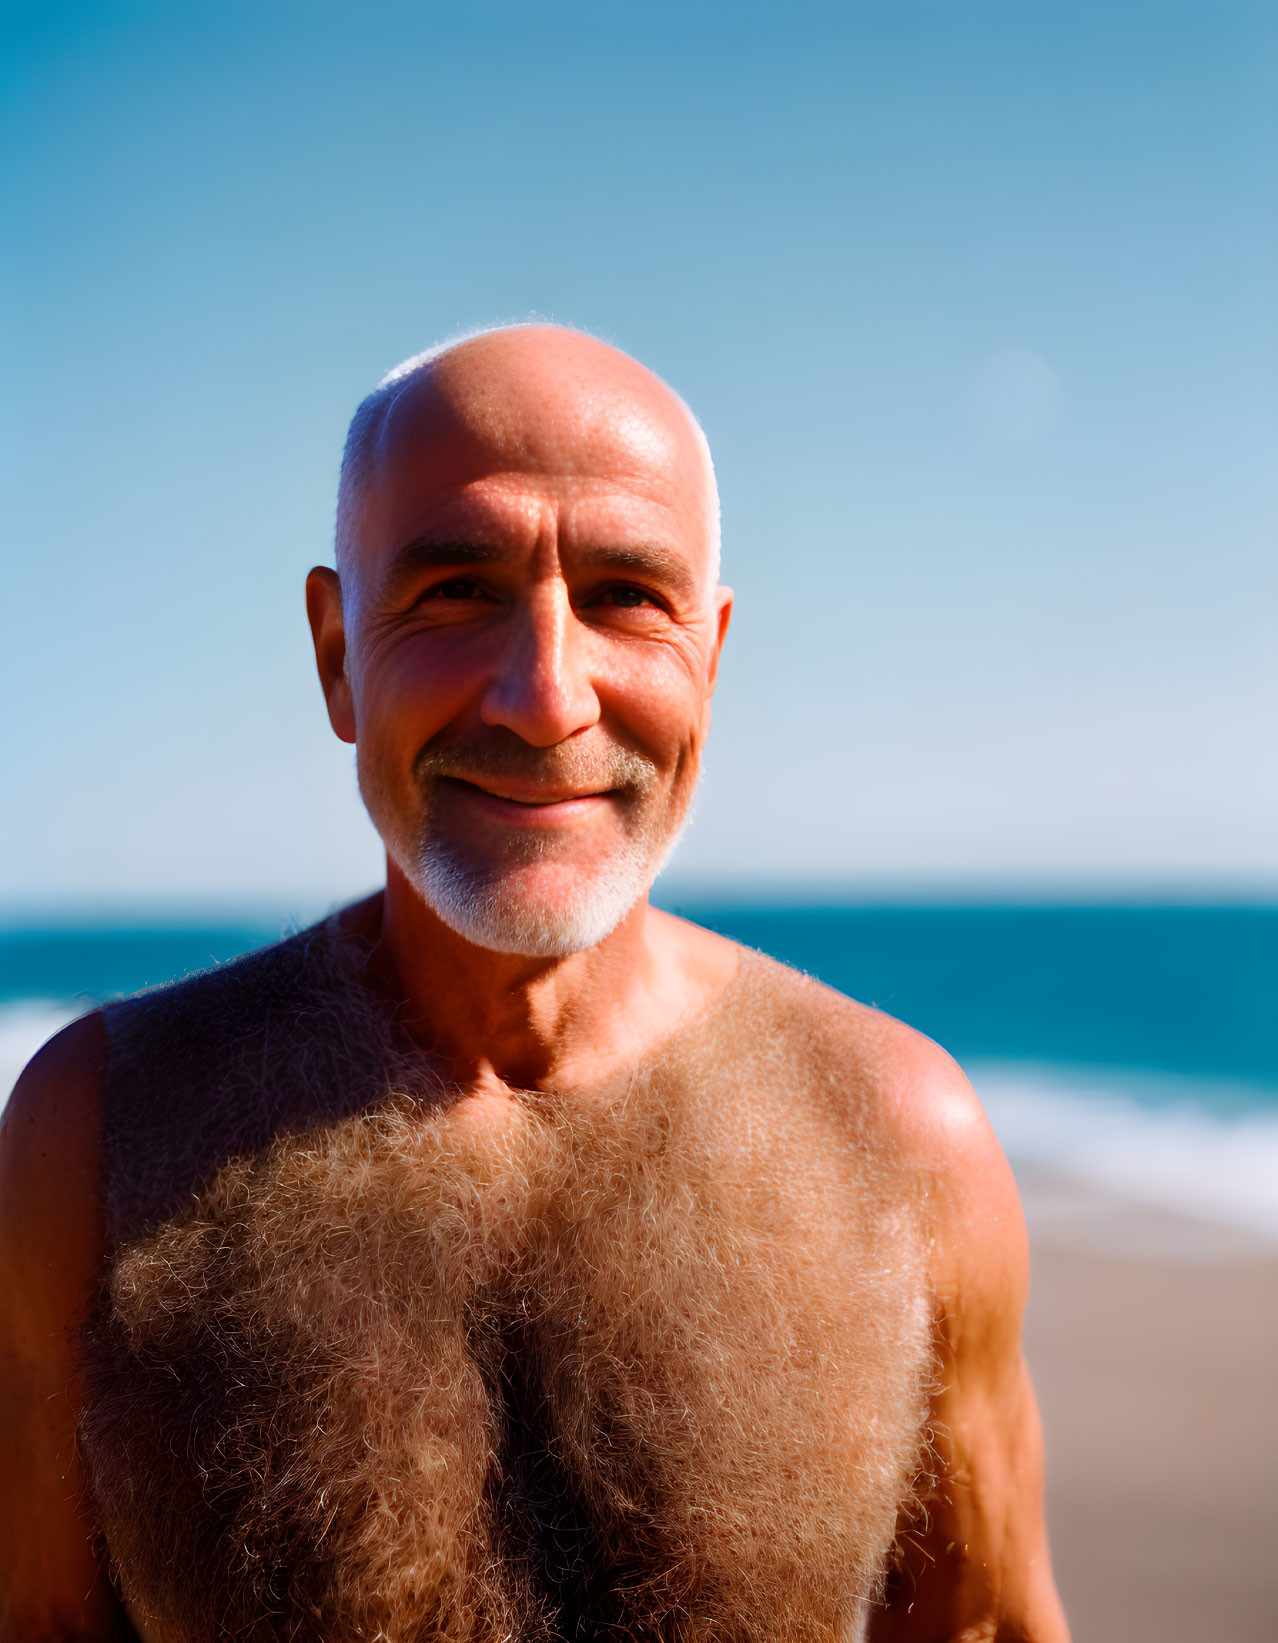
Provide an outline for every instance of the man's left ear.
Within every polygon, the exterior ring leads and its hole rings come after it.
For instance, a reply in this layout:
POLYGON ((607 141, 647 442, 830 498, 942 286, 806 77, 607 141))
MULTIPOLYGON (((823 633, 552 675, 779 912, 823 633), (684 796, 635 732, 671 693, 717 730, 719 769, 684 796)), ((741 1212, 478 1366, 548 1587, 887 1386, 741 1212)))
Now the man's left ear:
POLYGON ((724 641, 730 624, 734 595, 732 589, 725 587, 719 587, 715 594, 717 628, 715 640, 709 662, 709 687, 712 693, 716 685, 719 662, 724 641))

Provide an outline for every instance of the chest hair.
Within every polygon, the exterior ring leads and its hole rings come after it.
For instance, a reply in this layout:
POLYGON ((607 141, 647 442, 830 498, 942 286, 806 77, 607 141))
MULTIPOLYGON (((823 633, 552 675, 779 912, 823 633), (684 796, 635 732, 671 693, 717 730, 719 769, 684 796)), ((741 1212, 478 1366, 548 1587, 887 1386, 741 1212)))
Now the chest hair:
POLYGON ((730 1100, 685 1076, 638 1079, 609 1097, 518 1096, 479 1123, 463 1098, 430 1108, 402 1098, 227 1163, 184 1212, 117 1254, 86 1336, 84 1441, 96 1502, 126 1599, 149 1636, 176 1640, 382 1640, 610 1637, 746 1640, 842 1638, 875 1587, 919 1458, 929 1352, 918 1248, 902 1187, 877 1159, 775 1089, 737 1088, 730 1100))

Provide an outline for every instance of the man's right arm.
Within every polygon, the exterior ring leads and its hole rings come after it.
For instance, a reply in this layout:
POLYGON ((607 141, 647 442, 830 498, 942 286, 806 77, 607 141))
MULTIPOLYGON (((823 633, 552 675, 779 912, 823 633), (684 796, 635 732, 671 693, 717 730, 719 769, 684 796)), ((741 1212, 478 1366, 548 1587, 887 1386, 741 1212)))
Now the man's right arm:
POLYGON ((65 1029, 32 1060, 13 1091, 0 1124, 0 1643, 120 1643, 135 1636, 106 1578, 82 1502, 75 1441, 75 1361, 72 1336, 99 1271, 103 1248, 100 1178, 100 1097, 107 1042, 101 1016, 94 1014, 65 1029))

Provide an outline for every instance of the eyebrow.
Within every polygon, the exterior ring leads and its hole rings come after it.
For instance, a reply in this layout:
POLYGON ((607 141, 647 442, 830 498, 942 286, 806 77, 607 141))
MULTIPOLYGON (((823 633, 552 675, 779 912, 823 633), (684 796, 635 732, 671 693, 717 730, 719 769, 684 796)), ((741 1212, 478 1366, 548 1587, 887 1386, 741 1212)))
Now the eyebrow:
POLYGON ((676 593, 688 597, 695 591, 696 580, 690 567, 682 556, 655 543, 635 546, 608 545, 579 549, 573 557, 584 564, 633 574, 666 586, 676 593))
POLYGON ((396 551, 387 568, 383 584, 385 591, 393 595, 403 584, 422 572, 450 568, 456 566, 489 563, 505 557, 500 548, 471 540, 424 537, 409 542, 396 551))
POLYGON ((411 541, 396 551, 389 568, 391 576, 422 569, 434 569, 456 564, 469 564, 490 562, 504 556, 500 548, 471 540, 424 537, 411 541))
MULTIPOLYGON (((655 543, 633 546, 603 545, 575 550, 573 560, 586 565, 632 574, 655 582, 686 598, 693 595, 698 581, 682 556, 655 543)), ((508 552, 498 545, 464 539, 422 537, 405 544, 394 555, 386 572, 386 586, 392 591, 420 572, 463 566, 496 563, 508 558, 508 552)))

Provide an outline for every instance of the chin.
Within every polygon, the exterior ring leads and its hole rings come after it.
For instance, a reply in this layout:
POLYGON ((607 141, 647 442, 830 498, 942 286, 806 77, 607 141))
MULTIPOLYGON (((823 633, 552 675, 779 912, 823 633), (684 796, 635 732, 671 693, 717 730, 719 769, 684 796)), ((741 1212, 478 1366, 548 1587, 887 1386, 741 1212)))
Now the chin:
POLYGON ((675 844, 673 838, 654 861, 651 851, 628 846, 594 869, 539 863, 501 872, 465 859, 435 843, 421 851, 413 881, 426 903, 449 928, 475 946, 499 953, 555 960, 593 948, 606 939, 646 894, 675 844))

